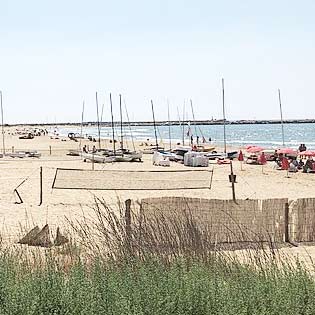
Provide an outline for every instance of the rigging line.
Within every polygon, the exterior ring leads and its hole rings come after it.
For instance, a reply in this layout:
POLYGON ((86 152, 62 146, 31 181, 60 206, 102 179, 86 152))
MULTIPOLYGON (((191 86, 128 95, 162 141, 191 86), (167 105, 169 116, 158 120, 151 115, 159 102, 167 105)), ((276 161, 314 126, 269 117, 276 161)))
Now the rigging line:
POLYGON ((34 169, 34 171, 21 182, 14 190, 16 190, 28 180, 35 172, 35 171, 39 170, 37 169, 38 168, 34 169))
POLYGON ((196 125, 196 122, 195 115, 193 107, 192 100, 190 100, 191 104, 191 109, 194 123, 195 129, 196 134, 197 132, 196 128, 198 128, 199 131, 201 136, 204 138, 205 138, 203 133, 199 125, 196 125))

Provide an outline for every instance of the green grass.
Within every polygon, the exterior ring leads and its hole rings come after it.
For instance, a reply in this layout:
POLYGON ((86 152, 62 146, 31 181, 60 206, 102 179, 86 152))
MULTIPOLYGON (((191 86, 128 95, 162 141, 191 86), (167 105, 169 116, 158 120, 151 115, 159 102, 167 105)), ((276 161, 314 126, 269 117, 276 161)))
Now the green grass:
POLYGON ((11 255, 2 255, 0 259, 0 314, 158 314, 310 314, 315 314, 315 282, 313 277, 301 267, 293 268, 286 265, 280 268, 272 265, 263 270, 222 259, 209 261, 205 263, 196 261, 176 260, 167 265, 155 260, 122 262, 118 264, 113 262, 104 264, 100 261, 87 264, 78 261, 69 268, 65 274, 60 265, 55 264, 49 257, 46 266, 36 267, 18 263, 17 258, 11 255))
POLYGON ((98 205, 96 222, 71 223, 77 239, 76 244, 71 244, 58 250, 50 249, 32 251, 16 248, 10 250, 0 247, 0 314, 34 315, 41 314, 110 314, 114 315, 133 314, 137 315, 146 314, 176 314, 180 315, 191 314, 201 315, 206 314, 276 314, 315 314, 315 279, 313 274, 297 261, 281 257, 270 242, 269 247, 257 241, 238 258, 233 253, 224 251, 217 243, 214 248, 210 233, 200 228, 189 215, 180 218, 173 217, 169 219, 157 216, 152 219, 136 217, 132 221, 139 222, 127 230, 122 216, 116 215, 104 205, 98 205))

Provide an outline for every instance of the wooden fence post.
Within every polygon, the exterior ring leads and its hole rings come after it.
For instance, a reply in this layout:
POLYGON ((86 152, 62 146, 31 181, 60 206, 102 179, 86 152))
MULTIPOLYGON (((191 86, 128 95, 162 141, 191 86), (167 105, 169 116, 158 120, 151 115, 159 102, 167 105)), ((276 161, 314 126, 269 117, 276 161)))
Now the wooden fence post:
POLYGON ((284 222, 284 242, 288 242, 290 241, 289 232, 289 204, 287 203, 285 203, 284 222))
POLYGON ((43 201, 43 189, 42 180, 43 174, 42 165, 40 168, 40 199, 39 206, 41 206, 43 201))
POLYGON ((126 240, 126 246, 129 252, 131 252, 131 215, 131 199, 127 199, 125 202, 125 222, 126 240))
POLYGON ((230 168, 231 172, 230 176, 230 180, 232 184, 232 197, 234 202, 236 203, 235 187, 235 177, 233 171, 232 159, 230 162, 230 168))
POLYGON ((52 149, 50 144, 49 149, 49 155, 53 154, 52 153, 52 149))

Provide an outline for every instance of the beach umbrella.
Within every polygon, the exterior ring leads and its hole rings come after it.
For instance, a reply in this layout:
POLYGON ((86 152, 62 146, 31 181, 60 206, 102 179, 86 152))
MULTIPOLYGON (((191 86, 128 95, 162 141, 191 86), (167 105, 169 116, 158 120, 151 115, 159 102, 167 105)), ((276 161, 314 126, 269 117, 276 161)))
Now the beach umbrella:
POLYGON ((290 148, 284 148, 277 150, 277 154, 286 154, 288 155, 293 154, 291 155, 297 154, 297 151, 290 148))
POLYGON ((256 153, 260 152, 264 150, 264 148, 257 146, 253 146, 249 148, 248 147, 247 152, 252 153, 256 153))
POLYGON ((285 156, 282 160, 282 168, 281 166, 282 170, 288 170, 289 168, 289 163, 287 158, 285 156))
POLYGON ((245 148, 247 150, 252 147, 254 147, 254 145, 246 145, 245 148))
POLYGON ((238 159, 241 163, 241 169, 242 171, 242 166, 244 159, 244 157, 241 149, 238 155, 238 159))
POLYGON ((299 155, 302 156, 315 156, 315 151, 308 150, 306 151, 300 152, 299 155))

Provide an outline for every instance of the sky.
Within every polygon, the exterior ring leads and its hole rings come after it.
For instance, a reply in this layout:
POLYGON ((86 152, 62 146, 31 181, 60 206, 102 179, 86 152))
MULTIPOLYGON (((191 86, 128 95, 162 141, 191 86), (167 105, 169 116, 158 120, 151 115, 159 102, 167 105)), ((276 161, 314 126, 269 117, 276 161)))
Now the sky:
POLYGON ((315 1, 311 0, 190 0, 136 0, 130 1, 84 0, 0 0, 0 89, 3 93, 4 121, 8 123, 81 122, 82 102, 85 101, 84 121, 96 121, 96 105, 95 94, 97 90, 100 112, 104 103, 103 121, 110 121, 109 93, 112 93, 115 120, 119 120, 119 93, 126 105, 131 120, 152 120, 150 100, 153 100, 156 120, 168 120, 167 108, 169 103, 171 120, 176 120, 185 112, 186 118, 191 119, 192 115, 189 103, 192 99, 196 119, 222 119, 222 101, 221 78, 225 80, 226 119, 279 119, 278 88, 281 92, 284 119, 315 118, 315 96, 313 91, 315 70, 315 1))

